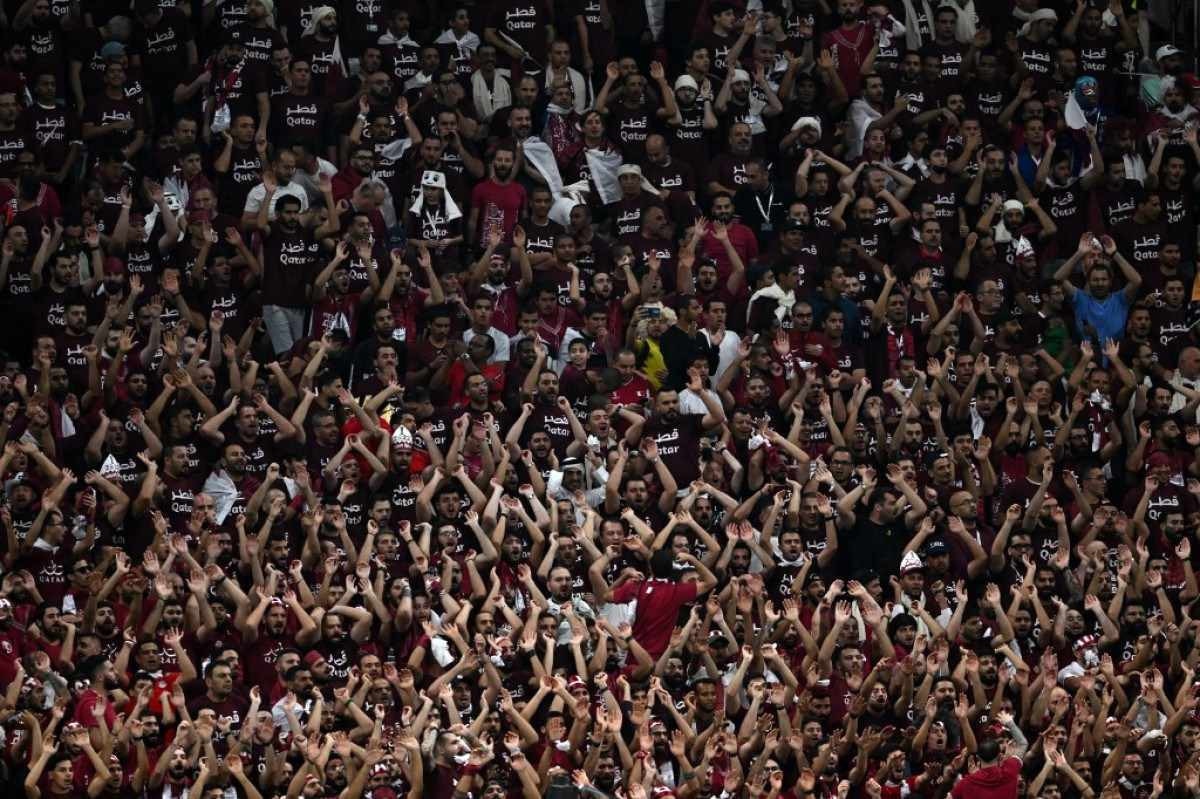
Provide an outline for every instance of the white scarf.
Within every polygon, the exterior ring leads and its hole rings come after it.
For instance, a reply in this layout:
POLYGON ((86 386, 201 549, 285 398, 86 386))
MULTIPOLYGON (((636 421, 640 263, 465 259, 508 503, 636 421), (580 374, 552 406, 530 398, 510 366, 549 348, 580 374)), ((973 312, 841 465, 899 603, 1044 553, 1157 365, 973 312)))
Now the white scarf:
POLYGON ((960 43, 968 44, 973 41, 977 28, 978 17, 975 7, 974 0, 968 0, 964 3, 959 1, 944 3, 954 8, 958 13, 956 29, 956 38, 960 43))
POLYGON ((511 89, 508 79, 512 72, 507 69, 496 68, 493 77, 492 86, 488 86, 487 81, 480 70, 476 70, 471 77, 473 103, 481 121, 488 121, 496 111, 512 105, 511 89))
MULTIPOLYGON (((446 222, 451 222, 462 217, 461 211, 451 194, 448 190, 443 189, 443 205, 440 207, 445 210, 446 222)), ((411 206, 409 210, 421 218, 424 208, 424 192, 422 190, 418 192, 417 198, 411 206)))
MULTIPOLYGON (((587 180, 564 186, 554 155, 547 143, 535 137, 529 137, 522 146, 524 156, 531 166, 542 175, 556 200, 550 212, 550 217, 564 226, 569 223, 569 215, 572 208, 583 201, 581 196, 592 191, 587 180)), ((621 154, 588 148, 585 155, 596 188, 602 202, 608 204, 617 201, 621 195, 616 172, 623 162, 621 154)))
POLYGON ((617 170, 623 163, 621 153, 590 148, 586 152, 586 159, 590 169, 592 180, 603 203, 608 204, 618 201, 621 197, 621 193, 617 176, 617 170))
POLYGON ((759 299, 774 299, 778 303, 775 312, 776 317, 782 321, 790 316, 792 308, 796 301, 795 292, 786 292, 776 283, 756 291, 752 296, 747 306, 747 322, 749 320, 755 301, 759 299))
MULTIPOLYGON (((906 40, 906 46, 908 50, 919 50, 923 43, 920 31, 919 16, 913 0, 902 0, 905 13, 904 21, 906 40)), ((919 0, 923 12, 929 26, 932 28, 934 17, 928 0, 919 0)))
POLYGON ((455 45, 462 51, 473 53, 477 50, 481 43, 479 36, 473 32, 470 31, 460 39, 455 36, 454 32, 450 29, 445 29, 434 42, 438 44, 451 44, 455 45))
POLYGON ((377 43, 384 46, 391 45, 395 45, 398 47, 402 47, 406 46, 415 49, 419 49, 420 44, 413 39, 407 34, 397 38, 396 35, 389 30, 380 36, 377 43))
POLYGON ((216 517, 218 524, 222 524, 232 509, 239 492, 231 477, 224 469, 219 469, 208 476, 203 487, 203 492, 214 498, 216 517))
POLYGON ((1088 124, 1085 114, 1073 90, 1067 93, 1067 102, 1064 114, 1064 118, 1067 124, 1071 129, 1078 130, 1086 128, 1088 124))

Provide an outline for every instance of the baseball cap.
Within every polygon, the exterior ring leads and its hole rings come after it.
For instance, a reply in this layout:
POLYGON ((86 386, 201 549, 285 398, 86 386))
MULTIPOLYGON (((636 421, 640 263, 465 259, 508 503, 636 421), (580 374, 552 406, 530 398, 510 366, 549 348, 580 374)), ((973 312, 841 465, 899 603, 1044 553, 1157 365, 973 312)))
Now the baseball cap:
POLYGON ((1175 55, 1183 54, 1183 51, 1173 45, 1167 44, 1158 48, 1155 53, 1155 60, 1157 61, 1175 55))
POLYGON ((1160 451, 1156 451, 1149 456, 1146 460, 1147 465, 1152 468, 1163 467, 1168 467, 1172 465, 1170 456, 1164 452, 1160 451))
POLYGON ((106 59, 121 56, 126 54, 126 49, 125 45, 117 41, 109 41, 102 46, 100 50, 100 57, 106 59))
POLYGON ((924 554, 925 558, 947 554, 949 551, 947 544, 942 539, 936 539, 927 542, 924 547, 924 554))

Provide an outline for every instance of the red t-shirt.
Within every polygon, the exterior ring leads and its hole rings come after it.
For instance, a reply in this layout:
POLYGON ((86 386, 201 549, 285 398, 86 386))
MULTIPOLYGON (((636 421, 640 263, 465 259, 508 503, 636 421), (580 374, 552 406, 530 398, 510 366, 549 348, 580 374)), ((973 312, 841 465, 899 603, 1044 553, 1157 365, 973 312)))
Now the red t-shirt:
POLYGON ((959 781, 953 788, 951 794, 956 799, 1016 799, 1018 782, 1022 761, 1015 757, 1009 757, 997 765, 986 767, 968 775, 959 781))
MULTIPOLYGON (((730 223, 727 228, 729 240, 742 262, 744 268, 748 269, 751 263, 759 254, 757 237, 748 227, 740 223, 730 223)), ((724 245, 710 231, 701 242, 701 254, 714 259, 717 265, 719 284, 725 285, 733 270, 733 266, 724 245)))
POLYGON ((633 625, 633 634, 654 660, 658 659, 667 648, 681 607, 697 598, 697 584, 693 582, 678 583, 665 579, 654 578, 645 581, 624 583, 613 592, 612 602, 622 604, 637 600, 636 616, 633 625))
POLYGON ((77 701, 75 714, 73 720, 88 728, 99 726, 93 711, 93 707, 98 704, 103 704, 105 708, 105 720, 110 730, 115 725, 116 719, 115 709, 111 701, 101 696, 95 691, 90 688, 81 693, 77 701))
POLYGON ((526 200, 526 193, 524 187, 516 183, 501 184, 489 179, 475 185, 471 195, 471 207, 478 210, 478 218, 476 234, 478 239, 475 243, 481 248, 486 247, 486 240, 489 230, 498 226, 504 231, 505 243, 511 243, 511 235, 526 200))

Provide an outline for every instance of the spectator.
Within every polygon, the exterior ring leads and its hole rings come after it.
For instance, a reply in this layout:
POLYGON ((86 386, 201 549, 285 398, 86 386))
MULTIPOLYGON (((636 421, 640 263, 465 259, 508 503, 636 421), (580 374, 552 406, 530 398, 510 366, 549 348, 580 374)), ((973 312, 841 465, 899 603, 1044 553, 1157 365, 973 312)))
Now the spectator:
POLYGON ((497 0, 460 4, 295 1, 79 3, 34 0, 5 4, 0 70, 0 462, 0 780, 36 798, 375 799, 521 796, 525 799, 875 799, 968 797, 1148 799, 1198 793, 1195 602, 1200 596, 1200 280, 1195 278, 1200 92, 1155 5, 943 2, 668 2, 497 0))

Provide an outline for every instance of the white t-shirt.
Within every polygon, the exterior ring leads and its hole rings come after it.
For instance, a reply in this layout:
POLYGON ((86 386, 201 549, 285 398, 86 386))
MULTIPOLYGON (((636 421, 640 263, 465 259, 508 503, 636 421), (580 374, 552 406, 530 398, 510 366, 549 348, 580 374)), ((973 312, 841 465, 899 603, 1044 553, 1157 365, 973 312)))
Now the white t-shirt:
MULTIPOLYGON (((310 208, 307 193, 302 185, 293 181, 285 186, 278 186, 272 196, 268 219, 272 222, 276 217, 276 205, 280 197, 289 196, 297 198, 300 202, 300 210, 302 214, 310 208)), ((260 181, 248 194, 244 209, 244 213, 258 214, 266 195, 266 189, 260 181)))

